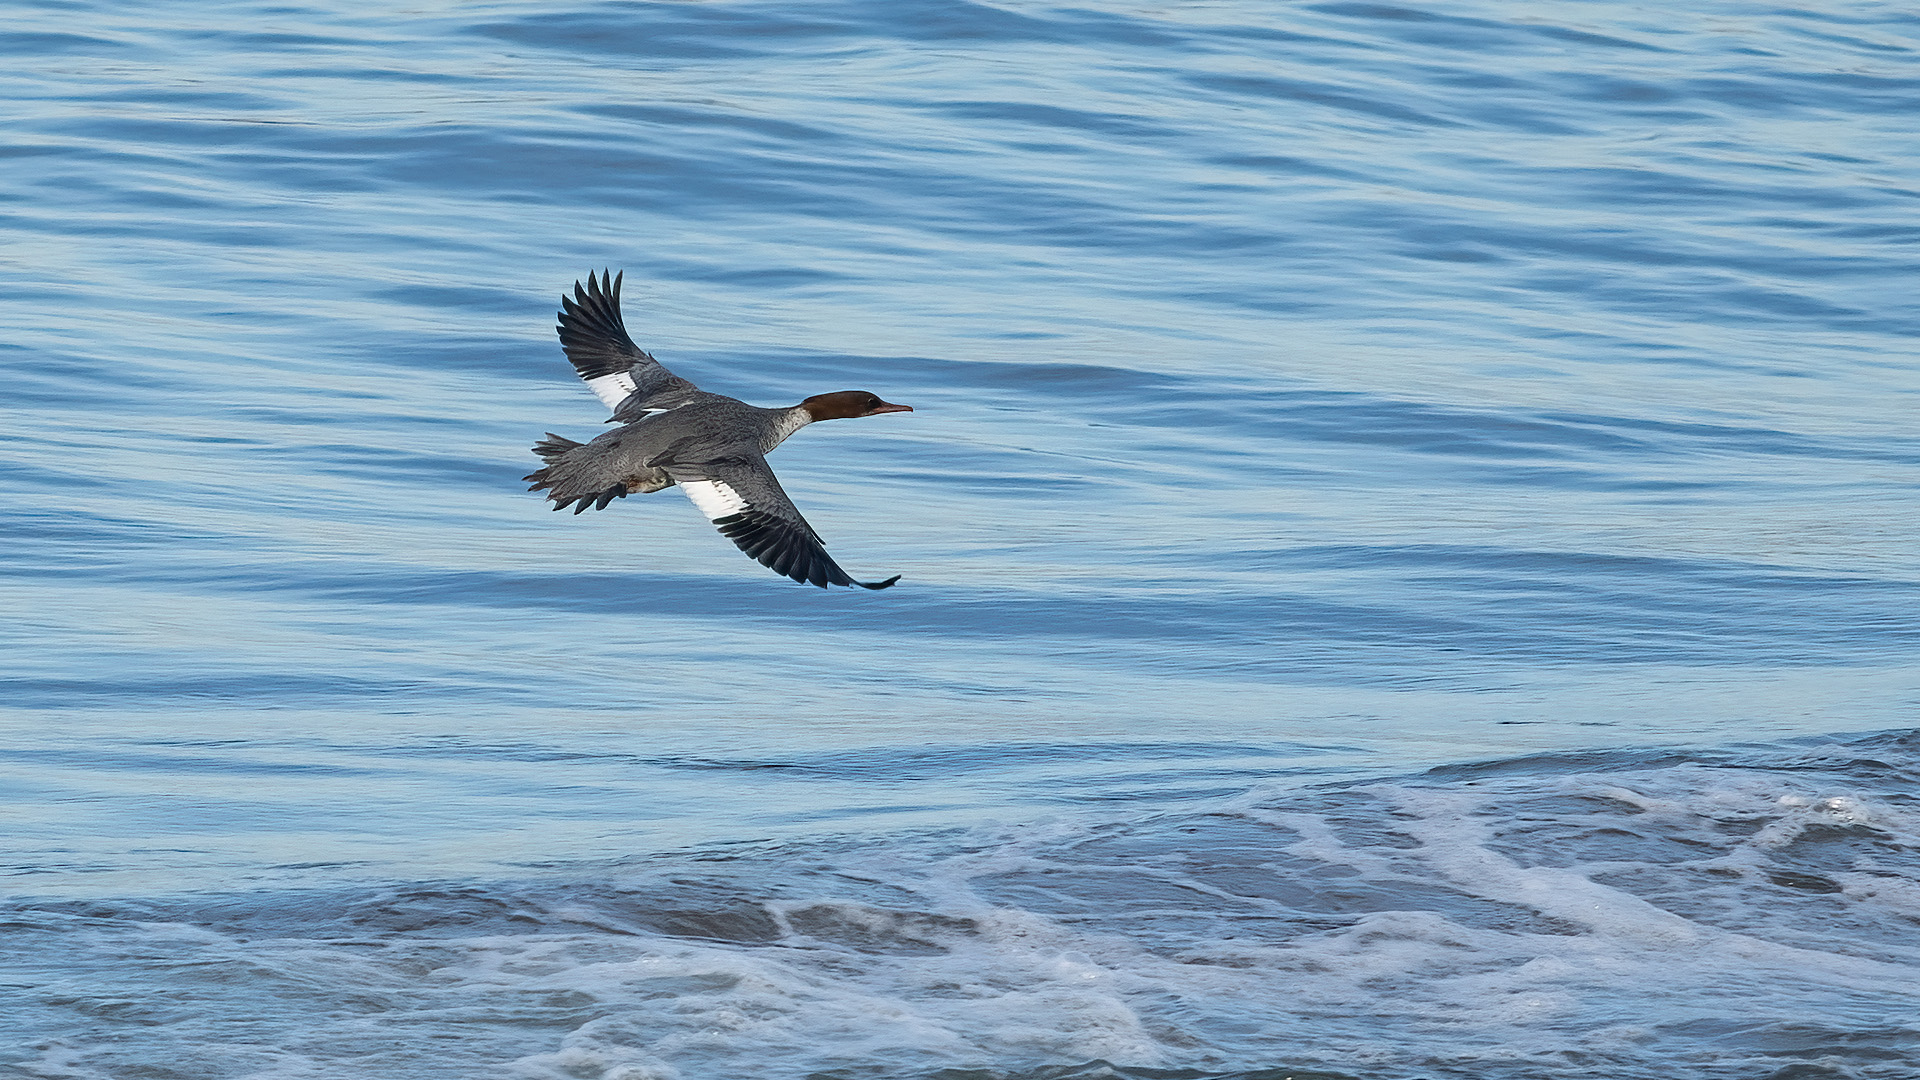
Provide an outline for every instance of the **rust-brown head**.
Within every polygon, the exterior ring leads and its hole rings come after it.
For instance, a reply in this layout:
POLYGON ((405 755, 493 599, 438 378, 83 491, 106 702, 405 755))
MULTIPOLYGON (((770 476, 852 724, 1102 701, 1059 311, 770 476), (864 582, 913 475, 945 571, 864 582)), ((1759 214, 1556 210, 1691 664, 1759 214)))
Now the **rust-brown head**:
POLYGON ((871 392, 856 390, 849 390, 817 395, 804 400, 801 404, 813 421, 860 417, 889 413, 914 411, 910 406, 888 403, 871 392))

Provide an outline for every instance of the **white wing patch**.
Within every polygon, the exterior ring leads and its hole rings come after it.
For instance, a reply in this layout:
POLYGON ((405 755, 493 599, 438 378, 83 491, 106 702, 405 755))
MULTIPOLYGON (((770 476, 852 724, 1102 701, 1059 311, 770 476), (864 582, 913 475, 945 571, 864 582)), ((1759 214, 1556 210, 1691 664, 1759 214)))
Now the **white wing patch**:
POLYGON ((586 380, 587 387, 610 409, 615 408, 634 391, 636 384, 630 372, 620 372, 586 380))
POLYGON ((749 503, 724 482, 715 480, 680 481, 679 486, 702 513, 711 521, 716 521, 742 512, 749 508, 749 503))

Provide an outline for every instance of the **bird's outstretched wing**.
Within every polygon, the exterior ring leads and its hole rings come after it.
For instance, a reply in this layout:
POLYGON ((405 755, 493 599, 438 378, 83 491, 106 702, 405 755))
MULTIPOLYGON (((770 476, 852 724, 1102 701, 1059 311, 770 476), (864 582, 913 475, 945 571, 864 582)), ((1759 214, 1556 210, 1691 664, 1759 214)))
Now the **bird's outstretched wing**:
POLYGON ((610 278, 604 269, 599 279, 589 274, 584 285, 576 281, 573 296, 562 296, 557 330, 565 353, 580 377, 609 408, 634 420, 648 412, 680 404, 698 390, 692 383, 673 374, 633 343, 625 328, 620 309, 620 289, 624 273, 610 278))
POLYGON ((756 561, 793 580, 825 588, 830 585, 853 586, 878 590, 894 585, 899 575, 877 583, 855 581, 832 560, 817 536, 782 489, 762 455, 751 453, 694 464, 667 464, 667 472, 716 528, 756 561))

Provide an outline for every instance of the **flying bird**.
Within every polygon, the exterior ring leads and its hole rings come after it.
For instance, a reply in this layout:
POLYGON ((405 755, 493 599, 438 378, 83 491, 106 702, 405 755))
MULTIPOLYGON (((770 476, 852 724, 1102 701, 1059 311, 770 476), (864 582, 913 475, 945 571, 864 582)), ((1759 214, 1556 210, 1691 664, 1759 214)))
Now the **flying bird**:
POLYGON ((547 465, 526 477, 533 491, 547 491, 556 511, 571 505, 575 513, 606 508, 613 499, 678 486, 719 531, 753 559, 798 583, 885 589, 899 580, 899 575, 874 583, 856 581, 839 567, 781 487, 764 456, 801 428, 816 421, 913 411, 909 406, 888 403, 868 391, 851 390, 815 395, 790 408, 761 408, 701 389, 674 374, 634 344, 624 326, 619 303, 622 275, 610 278, 605 270, 562 298, 557 330, 566 355, 587 386, 613 411, 610 421, 622 425, 584 444, 550 433, 532 449, 547 465))

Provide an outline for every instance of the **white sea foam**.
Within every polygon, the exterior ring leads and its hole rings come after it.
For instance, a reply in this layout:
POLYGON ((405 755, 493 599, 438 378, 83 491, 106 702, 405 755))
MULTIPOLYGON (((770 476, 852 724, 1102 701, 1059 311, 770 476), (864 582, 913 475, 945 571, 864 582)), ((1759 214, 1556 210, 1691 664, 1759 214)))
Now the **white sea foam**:
POLYGON ((1861 1080, 1904 1080, 1919 1057, 1920 954, 1910 930, 1920 911, 1920 830, 1902 802, 1870 784, 1759 767, 1501 770, 1319 790, 1277 789, 1167 808, 1155 816, 1093 810, 1017 827, 656 858, 643 869, 584 869, 570 878, 212 902, 23 909, 14 937, 45 974, 14 969, 42 1018, 37 1043, 12 1063, 29 1077, 114 1077, 140 1062, 126 1042, 96 1037, 98 1024, 132 1019, 175 1067, 225 1075, 347 1078, 490 1073, 542 1080, 729 1080, 734 1077, 918 1076, 949 1068, 1021 1073, 1081 1061, 1233 1073, 1279 1066, 1379 1075, 1744 1080, 1797 1062, 1861 1080))

